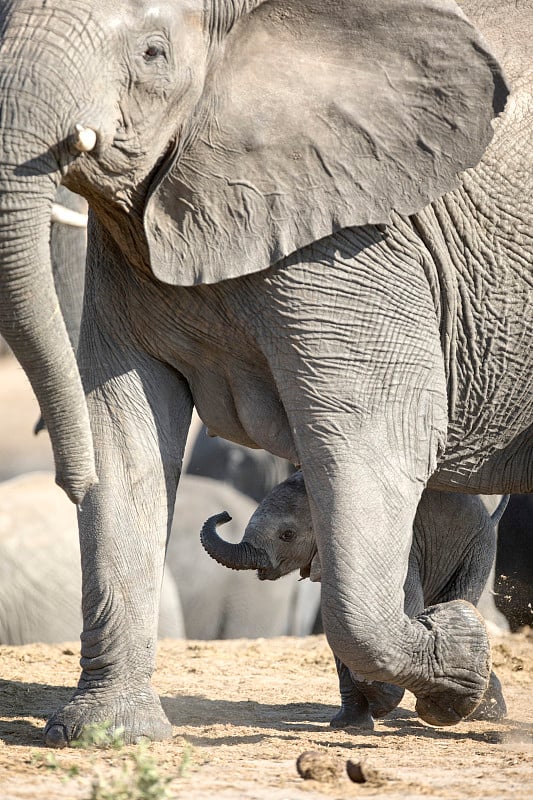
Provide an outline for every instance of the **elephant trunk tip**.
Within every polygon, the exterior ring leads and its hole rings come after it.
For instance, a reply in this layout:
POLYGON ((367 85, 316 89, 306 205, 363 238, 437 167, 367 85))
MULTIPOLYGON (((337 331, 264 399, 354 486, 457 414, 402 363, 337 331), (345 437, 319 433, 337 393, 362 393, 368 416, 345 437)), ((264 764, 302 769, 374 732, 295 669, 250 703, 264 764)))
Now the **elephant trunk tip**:
POLYGON ((98 483, 98 478, 95 472, 89 473, 83 478, 76 476, 65 476, 56 472, 55 482, 65 492, 72 503, 78 506, 82 503, 89 489, 93 486, 98 483))
POLYGON ((35 424, 33 431, 33 434, 36 436, 43 431, 46 430, 46 424, 43 417, 41 415, 35 424))
POLYGON ((232 519, 231 515, 227 511, 223 511, 213 517, 210 518, 212 522, 216 526, 230 522, 232 519))

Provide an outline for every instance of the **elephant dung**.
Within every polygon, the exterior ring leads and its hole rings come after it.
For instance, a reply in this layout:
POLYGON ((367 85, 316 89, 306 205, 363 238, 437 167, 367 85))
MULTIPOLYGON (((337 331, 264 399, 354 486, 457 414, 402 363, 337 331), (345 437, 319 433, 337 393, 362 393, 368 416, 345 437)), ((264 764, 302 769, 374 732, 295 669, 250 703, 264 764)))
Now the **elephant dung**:
POLYGON ((300 776, 305 780, 315 780, 321 782, 335 782, 340 778, 341 772, 341 768, 339 762, 331 756, 321 751, 315 750, 303 752, 298 758, 296 764, 297 770, 300 776))
POLYGON ((354 761, 350 759, 346 761, 346 772, 351 781, 355 783, 372 783, 374 784, 382 782, 382 776, 365 761, 354 761))

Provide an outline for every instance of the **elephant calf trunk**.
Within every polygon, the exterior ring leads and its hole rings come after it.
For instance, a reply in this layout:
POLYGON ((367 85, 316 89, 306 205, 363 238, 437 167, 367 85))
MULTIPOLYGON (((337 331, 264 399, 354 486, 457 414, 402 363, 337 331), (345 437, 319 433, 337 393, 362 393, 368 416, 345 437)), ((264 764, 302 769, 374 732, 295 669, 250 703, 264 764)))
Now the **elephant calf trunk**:
POLYGON ((207 554, 220 564, 234 570, 247 570, 266 569, 272 566, 266 553, 247 542, 231 543, 221 538, 217 532, 217 526, 229 522, 232 518, 226 511, 209 518, 203 525, 200 535, 201 543, 207 554))

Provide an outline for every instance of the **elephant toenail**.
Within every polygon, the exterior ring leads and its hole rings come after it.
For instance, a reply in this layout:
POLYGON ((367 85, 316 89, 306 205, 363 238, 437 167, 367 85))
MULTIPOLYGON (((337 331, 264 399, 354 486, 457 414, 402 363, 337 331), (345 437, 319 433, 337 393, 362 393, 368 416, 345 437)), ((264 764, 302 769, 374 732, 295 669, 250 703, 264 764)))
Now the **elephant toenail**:
POLYGON ((68 742, 65 725, 52 725, 45 733, 45 744, 52 747, 59 748, 68 747, 68 742))

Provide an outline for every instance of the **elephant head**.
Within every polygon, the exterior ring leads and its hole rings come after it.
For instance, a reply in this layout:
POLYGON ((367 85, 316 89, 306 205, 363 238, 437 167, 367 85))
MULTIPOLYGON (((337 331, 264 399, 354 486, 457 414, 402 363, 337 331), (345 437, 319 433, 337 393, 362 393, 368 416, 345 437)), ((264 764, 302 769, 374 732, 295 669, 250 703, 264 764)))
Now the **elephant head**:
POLYGON ((302 579, 309 576, 312 581, 320 581, 320 566, 310 509, 302 473, 298 471, 272 490, 256 509, 247 526, 241 543, 231 543, 224 540, 217 533, 216 526, 231 519, 226 512, 209 518, 201 530, 201 542, 207 553, 219 563, 232 569, 256 569, 259 580, 275 580, 299 568, 302 579))
POLYGON ((1 0, 0 7, 0 329, 30 378, 52 439, 58 482, 77 503, 96 479, 90 426, 78 371, 59 311, 50 269, 49 240, 52 201, 60 181, 88 199, 96 221, 110 233, 131 266, 147 278, 183 285, 219 281, 265 268, 299 248, 345 226, 385 222, 393 211, 412 213, 455 185, 457 173, 477 163, 491 137, 491 119, 502 107, 506 91, 498 69, 480 37, 451 0, 286 0, 165 0, 156 4, 143 0, 1 0))

